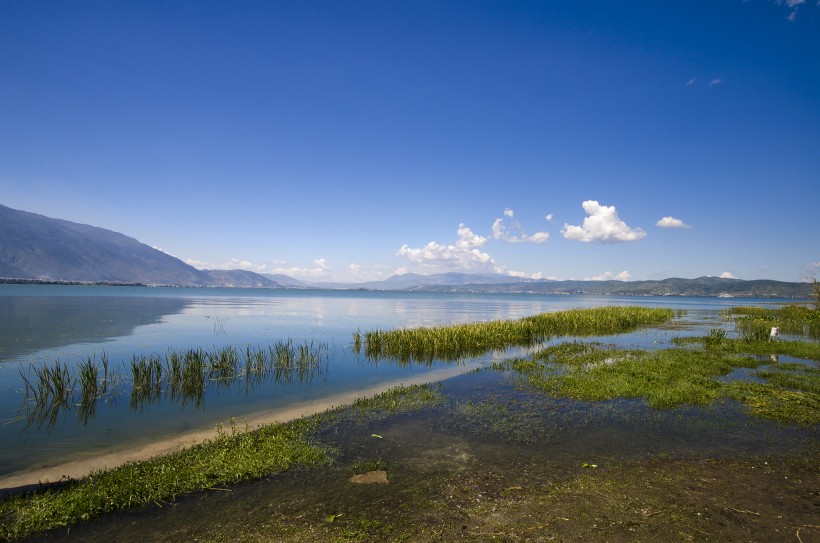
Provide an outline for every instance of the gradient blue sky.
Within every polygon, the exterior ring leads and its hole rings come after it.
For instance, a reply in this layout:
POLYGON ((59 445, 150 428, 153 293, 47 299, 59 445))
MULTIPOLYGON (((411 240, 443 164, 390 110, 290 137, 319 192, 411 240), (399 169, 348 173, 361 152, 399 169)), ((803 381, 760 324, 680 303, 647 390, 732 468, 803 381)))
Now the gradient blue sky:
POLYGON ((820 273, 820 6, 816 0, 749 0, 500 2, 382 1, 209 2, 201 1, 0 2, 0 205, 120 231, 200 267, 242 268, 312 280, 360 281, 385 278, 397 272, 488 271, 557 279, 727 276, 798 281, 820 273))

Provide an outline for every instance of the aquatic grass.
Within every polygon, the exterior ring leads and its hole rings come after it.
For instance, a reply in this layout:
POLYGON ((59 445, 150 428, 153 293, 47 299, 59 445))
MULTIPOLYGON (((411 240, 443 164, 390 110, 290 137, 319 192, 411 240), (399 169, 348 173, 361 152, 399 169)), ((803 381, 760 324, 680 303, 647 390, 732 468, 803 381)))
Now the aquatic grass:
POLYGON ((302 418, 288 423, 265 426, 249 432, 237 432, 233 424, 230 432, 221 431, 217 437, 192 447, 145 461, 129 463, 108 471, 95 471, 81 481, 11 497, 0 503, 0 538, 12 540, 57 527, 66 526, 104 514, 148 503, 167 501, 186 493, 268 476, 299 467, 317 466, 329 463, 336 455, 335 450, 317 443, 313 438, 319 418, 302 418))
POLYGON ((704 337, 692 337, 672 338, 670 343, 680 346, 701 346, 712 352, 719 352, 739 354, 772 355, 785 355, 804 359, 820 361, 820 342, 791 340, 780 340, 770 341, 769 339, 753 341, 749 341, 741 338, 726 338, 716 341, 709 336, 704 337))
POLYGON ((618 398, 641 398, 654 408, 667 409, 688 404, 706 406, 725 398, 741 400, 753 415, 796 424, 817 424, 820 419, 820 373, 813 368, 797 369, 793 367, 760 371, 755 375, 767 382, 762 384, 720 380, 738 368, 757 368, 766 365, 765 361, 735 353, 715 350, 667 349, 655 351, 629 350, 582 342, 567 342, 546 348, 526 358, 518 358, 495 364, 494 369, 517 372, 529 386, 551 395, 587 401, 600 401, 618 398))
POLYGON ((421 385, 414 385, 394 387, 382 393, 369 397, 356 399, 349 408, 356 418, 368 418, 375 415, 380 418, 390 415, 413 412, 438 405, 445 401, 445 396, 441 390, 441 385, 434 385, 425 384, 421 385))
MULTIPOLYGON (((746 405, 752 415, 784 423, 793 423, 811 426, 820 424, 820 394, 795 390, 782 389, 778 384, 770 383, 733 382, 726 387, 729 397, 742 402, 746 405)), ((817 386, 816 378, 813 389, 817 386)))
MULTIPOLYGON (((232 345, 208 350, 199 347, 186 350, 169 350, 164 354, 133 354, 129 362, 130 388, 129 407, 134 410, 144 409, 147 405, 167 399, 202 408, 208 386, 227 387, 244 380, 246 392, 271 378, 278 384, 310 382, 317 376, 326 375, 329 357, 327 344, 311 341, 298 344, 289 339, 266 347, 247 347, 241 351, 232 345)), ((25 394, 18 413, 24 413, 28 425, 53 427, 57 420, 59 413, 77 408, 80 421, 85 424, 96 415, 96 403, 101 397, 112 398, 118 392, 111 389, 110 384, 127 382, 123 375, 110 372, 108 356, 104 352, 100 360, 90 358, 76 365, 74 375, 69 365, 58 360, 52 365, 31 365, 27 375, 21 370, 25 394)))
POLYGON ((476 356, 495 350, 501 350, 516 346, 530 346, 556 336, 583 336, 621 333, 645 326, 667 322, 673 318, 675 311, 668 309, 633 307, 602 307, 587 309, 576 309, 537 315, 516 320, 500 320, 444 326, 389 330, 374 330, 362 334, 358 331, 353 335, 354 349, 358 346, 369 360, 390 359, 402 364, 419 363, 430 363, 434 360, 458 361, 470 356, 476 356))
POLYGON ((747 306, 733 307, 723 312, 725 317, 736 321, 739 335, 746 338, 746 334, 751 334, 753 339, 768 339, 768 335, 772 327, 778 327, 782 333, 807 337, 814 339, 820 339, 820 310, 803 305, 792 305, 775 308, 771 308, 747 306), (764 337, 763 333, 764 328, 766 332, 764 337))

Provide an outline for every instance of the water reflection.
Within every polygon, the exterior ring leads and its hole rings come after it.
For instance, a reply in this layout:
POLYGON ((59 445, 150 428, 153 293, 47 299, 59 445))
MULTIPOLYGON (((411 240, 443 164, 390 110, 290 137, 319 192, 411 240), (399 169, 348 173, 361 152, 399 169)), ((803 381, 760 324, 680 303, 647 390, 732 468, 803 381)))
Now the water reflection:
POLYGON ((247 395, 260 385, 270 383, 278 385, 309 384, 317 378, 327 378, 329 354, 327 344, 311 342, 297 344, 288 339, 266 347, 238 349, 230 346, 208 350, 199 348, 182 351, 169 350, 165 355, 134 355, 130 363, 130 381, 124 372, 109 373, 108 357, 104 353, 100 360, 89 358, 72 371, 67 364, 58 360, 52 365, 30 366, 28 374, 20 373, 25 385, 25 396, 17 414, 26 420, 26 429, 31 427, 52 429, 62 413, 76 411, 78 421, 84 426, 95 417, 98 402, 112 403, 130 387, 129 409, 140 412, 149 406, 164 400, 184 406, 191 405, 198 409, 202 409, 208 390, 238 389, 247 395))
POLYGON ((78 343, 92 343, 101 342, 111 338, 130 335, 139 326, 158 323, 167 315, 182 313, 191 304, 191 300, 182 298, 144 297, 43 296, 3 296, 0 306, 0 360, 11 359, 40 350, 61 347, 78 343))

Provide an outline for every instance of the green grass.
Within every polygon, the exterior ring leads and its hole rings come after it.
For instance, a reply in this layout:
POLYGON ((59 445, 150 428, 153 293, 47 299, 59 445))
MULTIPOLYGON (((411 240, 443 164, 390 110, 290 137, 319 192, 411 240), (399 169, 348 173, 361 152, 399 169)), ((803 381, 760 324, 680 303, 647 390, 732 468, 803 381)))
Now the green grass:
POLYGON ((782 333, 807 337, 815 339, 820 339, 820 310, 801 305, 790 305, 778 308, 748 307, 744 306, 731 308, 724 312, 725 316, 735 320, 739 335, 744 339, 757 340, 768 340, 771 327, 779 327, 782 333))
POLYGON ((108 471, 93 473, 81 481, 29 494, 13 496, 0 505, 0 538, 14 539, 56 527, 65 526, 110 512, 127 509, 136 505, 173 499, 180 494, 261 477, 301 466, 312 466, 327 463, 333 458, 333 451, 312 441, 310 436, 315 431, 318 419, 303 419, 287 423, 268 426, 249 432, 223 432, 216 438, 190 448, 142 462, 133 462, 108 471))
MULTIPOLYGON (((668 409, 688 404, 705 406, 726 398, 739 400, 747 406, 751 414, 781 422, 811 425, 820 423, 820 371, 799 364, 776 366, 753 374, 766 383, 726 382, 719 379, 737 368, 758 368, 768 362, 724 350, 665 349, 656 351, 624 350, 599 344, 572 342, 549 347, 527 358, 519 358, 496 364, 495 369, 518 372, 529 385, 545 393, 584 401, 599 401, 617 398, 641 398, 654 408, 668 409)), ((782 346, 787 341, 772 342, 782 346)))
POLYGON ((582 336, 612 334, 630 331, 642 326, 661 324, 672 319, 674 311, 667 309, 636 307, 603 307, 588 309, 577 309, 537 315, 516 320, 501 320, 433 327, 424 327, 386 331, 376 330, 364 333, 358 331, 353 335, 354 350, 363 349, 366 357, 373 360, 390 359, 402 364, 419 363, 430 363, 434 360, 460 360, 470 356, 477 356, 493 350, 501 350, 516 346, 526 346, 535 344, 557 336, 582 336))

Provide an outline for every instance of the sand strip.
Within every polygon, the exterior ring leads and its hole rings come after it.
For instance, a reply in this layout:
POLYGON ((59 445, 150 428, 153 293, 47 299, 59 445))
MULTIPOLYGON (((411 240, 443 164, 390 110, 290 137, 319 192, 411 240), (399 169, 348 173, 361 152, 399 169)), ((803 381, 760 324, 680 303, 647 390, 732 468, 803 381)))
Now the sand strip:
MULTIPOLYGON (((167 454, 182 448, 218 436, 215 428, 194 430, 141 446, 133 447, 51 466, 17 472, 0 478, 0 495, 16 490, 48 483, 58 482, 67 478, 74 479, 81 479, 93 471, 111 469, 131 461, 144 460, 159 455, 167 454)), ((345 392, 312 401, 308 401, 269 411, 254 413, 238 418, 240 422, 247 421, 248 428, 254 429, 261 425, 287 421, 323 412, 330 408, 352 404, 357 399, 372 396, 401 385, 405 386, 437 382, 463 373, 470 368, 462 366, 429 372, 412 378, 386 382, 369 388, 345 392)))

